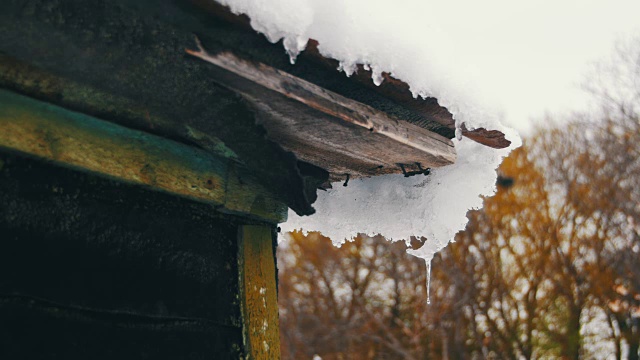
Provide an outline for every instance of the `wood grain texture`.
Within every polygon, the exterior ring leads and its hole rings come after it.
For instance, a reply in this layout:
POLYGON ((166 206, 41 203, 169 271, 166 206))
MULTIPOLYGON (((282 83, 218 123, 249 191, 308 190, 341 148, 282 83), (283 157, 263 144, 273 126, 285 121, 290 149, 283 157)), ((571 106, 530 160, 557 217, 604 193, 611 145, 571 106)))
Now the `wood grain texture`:
POLYGON ((258 360, 271 360, 280 359, 280 343, 276 277, 275 256, 273 249, 272 229, 266 226, 246 225, 240 228, 239 241, 240 282, 244 328, 244 340, 247 359, 258 360))
MULTIPOLYGON (((385 112, 391 115, 442 135, 448 138, 454 138, 455 122, 452 115, 446 107, 440 106, 436 98, 417 99, 413 98, 408 84, 386 73, 382 74, 384 81, 380 86, 376 86, 371 79, 372 72, 359 65, 357 71, 348 78, 341 74, 339 79, 334 79, 328 74, 335 73, 339 65, 339 61, 322 56, 318 48, 318 41, 310 39, 305 50, 299 55, 295 65, 275 62, 264 47, 256 46, 257 42, 251 42, 252 49, 227 45, 227 49, 237 52, 248 52, 256 60, 265 62, 279 69, 311 81, 315 84, 385 112), (315 74, 323 71, 324 75, 315 74)), ((244 15, 235 15, 222 5, 206 0, 183 0, 194 6, 198 12, 225 23, 231 24, 235 30, 231 33, 255 32, 251 27, 249 18, 244 15)), ((508 147, 510 143, 500 131, 481 128, 470 130, 462 127, 462 135, 484 145, 496 148, 508 147)), ((203 29, 197 32, 207 34, 203 29)), ((238 44, 247 45, 246 41, 238 44)))
POLYGON ((188 53, 212 64, 219 69, 215 80, 241 94, 259 110, 261 122, 267 130, 269 137, 301 159, 328 170, 334 177, 349 174, 353 177, 373 176, 389 173, 401 173, 399 165, 433 167, 445 166, 455 162, 455 150, 451 141, 443 136, 407 122, 392 117, 367 105, 360 103, 264 64, 245 60, 229 52, 209 54, 198 43, 199 49, 195 51, 187 49, 188 53))
POLYGON ((287 208, 255 182, 248 173, 242 174, 242 186, 237 186, 238 174, 234 173, 231 186, 228 178, 231 160, 214 156, 202 150, 138 131, 129 129, 82 114, 44 103, 0 89, 0 147, 6 148, 53 161, 68 167, 79 169, 207 203, 229 212, 242 214, 273 223, 285 221, 287 208))

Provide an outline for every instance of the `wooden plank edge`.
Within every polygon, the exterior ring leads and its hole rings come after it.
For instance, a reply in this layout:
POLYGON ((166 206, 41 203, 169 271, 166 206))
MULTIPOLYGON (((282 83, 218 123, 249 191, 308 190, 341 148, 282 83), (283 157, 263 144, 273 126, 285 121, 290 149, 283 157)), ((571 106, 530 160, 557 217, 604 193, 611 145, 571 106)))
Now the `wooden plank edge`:
POLYGON ((223 212, 246 216, 270 223, 286 222, 287 207, 276 199, 231 159, 217 157, 205 151, 140 131, 130 129, 80 113, 75 112, 0 89, 0 147, 51 161, 64 166, 88 172, 213 205, 217 209, 223 212))
POLYGON ((273 360, 280 359, 280 343, 279 320, 277 297, 277 270, 275 266, 275 258, 272 235, 272 229, 266 226, 245 225, 239 228, 238 241, 238 254, 241 307, 243 322, 243 339, 245 350, 245 359, 258 360, 273 360))
POLYGON ((209 54, 202 46, 196 37, 198 50, 185 49, 187 53, 191 55, 244 78, 258 85, 276 92, 321 112, 342 120, 365 128, 372 132, 380 133, 398 142, 415 148, 432 156, 441 158, 450 164, 454 163, 456 159, 455 149, 450 139, 405 121, 393 118, 385 113, 366 105, 320 87, 314 84, 267 65, 246 60, 239 57, 229 52, 222 52, 215 54, 209 54))

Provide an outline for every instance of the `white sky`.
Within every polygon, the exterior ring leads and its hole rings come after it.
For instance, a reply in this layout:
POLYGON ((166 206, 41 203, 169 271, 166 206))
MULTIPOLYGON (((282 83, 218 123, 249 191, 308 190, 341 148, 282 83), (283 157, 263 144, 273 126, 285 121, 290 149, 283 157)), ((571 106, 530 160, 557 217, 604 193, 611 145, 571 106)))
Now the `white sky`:
MULTIPOLYGON (((589 99, 580 86, 594 61, 608 58, 617 40, 640 30, 640 0, 580 1, 495 1, 481 2, 459 1, 440 1, 433 11, 442 14, 455 12, 457 24, 444 24, 442 29, 457 46, 456 51, 464 52, 477 60, 470 65, 477 65, 470 76, 477 77, 477 82, 484 85, 484 89, 503 112, 505 124, 517 128, 524 136, 530 128, 532 119, 540 119, 547 110, 555 113, 584 108, 589 99)), ((460 63, 469 63, 467 58, 460 63)))

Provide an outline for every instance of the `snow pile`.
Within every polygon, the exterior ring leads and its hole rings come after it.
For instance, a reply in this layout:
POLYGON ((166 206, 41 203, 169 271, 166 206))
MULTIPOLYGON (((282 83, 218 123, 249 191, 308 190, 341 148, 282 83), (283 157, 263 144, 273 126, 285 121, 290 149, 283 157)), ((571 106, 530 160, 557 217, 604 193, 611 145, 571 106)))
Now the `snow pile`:
POLYGON ((468 210, 482 206, 482 200, 478 195, 491 195, 495 189, 496 174, 495 169, 509 150, 496 150, 481 145, 467 139, 460 141, 454 140, 458 153, 458 160, 454 165, 433 169, 430 175, 405 178, 401 175, 388 175, 365 179, 350 180, 347 187, 337 184, 325 193, 321 192, 314 206, 318 213, 304 218, 290 211, 287 223, 281 225, 285 232, 301 228, 306 231, 317 230, 332 239, 336 245, 360 233, 374 235, 380 233, 388 238, 397 240, 407 239, 411 236, 423 236, 428 239, 424 246, 410 253, 428 260, 451 240, 458 231, 464 229, 467 222, 466 214, 468 210))
POLYGON ((407 82, 414 97, 436 97, 441 105, 447 107, 458 122, 467 122, 467 127, 473 126, 478 127, 496 126, 495 122, 483 115, 496 113, 493 108, 486 112, 492 93, 483 91, 483 83, 475 80, 478 68, 467 59, 470 54, 455 47, 456 40, 437 25, 443 23, 440 11, 435 11, 429 1, 407 0, 396 2, 372 0, 217 0, 228 7, 235 13, 246 14, 250 17, 252 27, 273 42, 283 39, 284 46, 293 63, 296 57, 305 47, 309 38, 318 40, 320 54, 340 61, 340 70, 350 76, 356 69, 356 64, 362 64, 373 72, 372 80, 379 85, 382 81, 382 72, 388 72, 394 77, 407 82))
POLYGON ((590 99, 579 86, 591 62, 608 54, 615 39, 640 28, 637 19, 640 3, 636 0, 583 1, 579 2, 546 0, 524 2, 501 0, 474 1, 462 0, 439 1, 417 0, 217 0, 238 13, 246 14, 251 18, 252 26, 273 41, 284 39, 285 46, 293 59, 305 46, 308 38, 319 40, 321 54, 341 61, 343 70, 348 74, 355 70, 355 63, 371 65, 376 83, 381 81, 380 73, 386 70, 409 84, 414 94, 432 95, 455 114, 457 119, 479 126, 492 122, 477 113, 482 111, 479 103, 489 113, 501 113, 508 125, 526 132, 530 127, 529 116, 541 117, 546 109, 555 112, 563 112, 587 105, 590 99))
MULTIPOLYGON (((453 38, 441 26, 452 19, 442 20, 443 9, 435 9, 431 2, 402 0, 394 2, 374 0, 361 1, 325 0, 218 0, 236 13, 249 15, 253 29, 265 34, 273 43, 281 39, 293 63, 310 38, 317 40, 321 54, 340 61, 340 70, 350 76, 359 63, 372 70, 374 83, 380 84, 382 71, 407 82, 414 97, 434 97, 453 114, 457 125, 464 122, 468 128, 481 127, 503 131, 513 143, 512 147, 520 145, 519 135, 499 123, 495 93, 483 91, 485 80, 476 76, 482 72, 473 59, 482 57, 481 45, 487 39, 475 39, 473 31, 467 36, 482 42, 471 49, 461 49, 453 38)), ((303 218, 290 211, 289 220, 280 226, 284 232, 299 229, 321 232, 339 244, 359 233, 380 234, 392 240, 407 239, 411 236, 425 236, 428 240, 425 245, 411 253, 429 262, 435 253, 447 245, 458 231, 465 228, 467 210, 482 206, 480 195, 491 195, 495 190, 496 168, 511 149, 495 150, 466 139, 454 140, 459 159, 455 165, 431 170, 431 175, 406 178, 399 174, 351 181, 347 188, 338 183, 331 191, 321 192, 314 206, 318 213, 303 218)))

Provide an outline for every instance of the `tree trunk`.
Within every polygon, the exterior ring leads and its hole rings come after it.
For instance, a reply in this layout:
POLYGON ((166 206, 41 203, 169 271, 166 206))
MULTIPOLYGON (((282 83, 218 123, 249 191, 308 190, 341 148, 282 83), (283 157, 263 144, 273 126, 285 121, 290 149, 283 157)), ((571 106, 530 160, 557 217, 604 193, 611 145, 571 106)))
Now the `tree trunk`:
POLYGON ((566 342, 562 348, 562 354, 561 358, 569 360, 579 360, 580 358, 581 339, 580 330, 581 330, 580 317, 581 310, 578 306, 573 308, 571 308, 567 325, 566 342))
POLYGON ((639 352, 640 348, 640 342, 636 340, 634 341, 629 341, 629 351, 627 359, 630 360, 640 360, 639 352))

